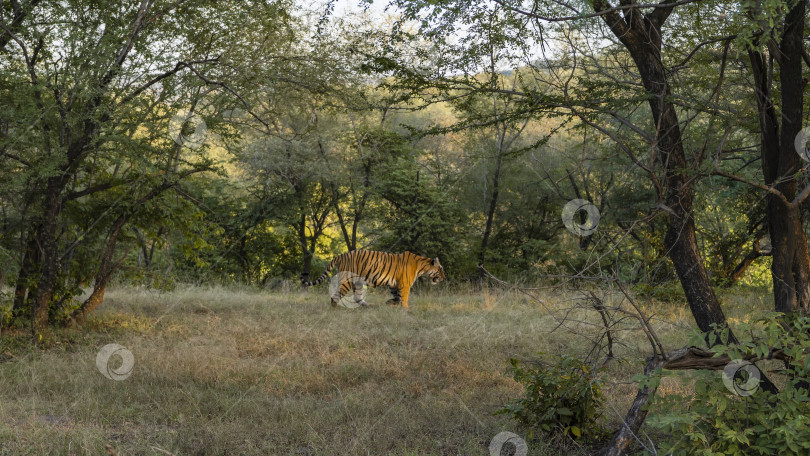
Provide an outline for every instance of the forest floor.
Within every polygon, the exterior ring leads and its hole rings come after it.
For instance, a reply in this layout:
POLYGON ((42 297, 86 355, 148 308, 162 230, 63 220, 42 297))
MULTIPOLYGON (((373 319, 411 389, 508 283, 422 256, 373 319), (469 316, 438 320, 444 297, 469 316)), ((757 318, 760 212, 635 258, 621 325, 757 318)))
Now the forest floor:
MULTIPOLYGON (((33 346, 23 332, 0 334, 0 454, 103 454, 107 454, 255 455, 486 455, 493 436, 505 430, 523 434, 511 417, 493 413, 523 392, 521 386, 512 379, 506 367, 507 358, 536 359, 538 352, 585 356, 592 346, 586 337, 599 333, 598 315, 578 308, 567 313, 571 321, 559 328, 557 319, 577 304, 580 292, 540 291, 541 303, 513 290, 460 291, 441 286, 414 290, 409 311, 381 304, 388 298, 382 290, 373 290, 367 300, 376 306, 354 309, 329 307, 326 287, 300 291, 183 287, 169 293, 122 287, 109 290, 105 301, 82 329, 56 329, 40 347, 33 346), (104 377, 96 366, 100 348, 112 342, 132 352, 134 364, 130 377, 119 381, 104 377)), ((633 398, 637 386, 629 379, 641 372, 643 360, 650 352, 644 335, 629 328, 616 334, 616 355, 631 362, 614 361, 607 364, 605 425, 615 426, 633 398)), ((688 308, 682 304, 646 303, 645 311, 656 316, 653 324, 667 349, 683 347, 694 324, 688 308)), ((739 291, 721 297, 731 322, 769 306, 769 295, 739 291)), ((531 441, 529 455, 559 454, 543 441, 531 441)), ((685 388, 676 382, 662 383, 661 393, 685 388)), ((123 360, 113 355, 108 366, 117 369, 123 360)))

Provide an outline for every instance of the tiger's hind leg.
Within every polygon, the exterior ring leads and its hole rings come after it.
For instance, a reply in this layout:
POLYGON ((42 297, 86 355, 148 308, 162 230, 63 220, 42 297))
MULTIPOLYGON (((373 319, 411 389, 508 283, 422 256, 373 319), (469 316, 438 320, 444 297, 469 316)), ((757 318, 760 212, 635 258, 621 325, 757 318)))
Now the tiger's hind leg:
POLYGON ((354 299, 357 304, 361 306, 369 306, 369 304, 365 301, 364 296, 364 284, 365 284, 363 280, 358 278, 352 283, 352 287, 354 292, 354 299))
POLYGON ((336 308, 339 304, 342 299, 354 285, 351 281, 346 280, 341 282, 339 286, 337 291, 331 296, 331 305, 336 308))

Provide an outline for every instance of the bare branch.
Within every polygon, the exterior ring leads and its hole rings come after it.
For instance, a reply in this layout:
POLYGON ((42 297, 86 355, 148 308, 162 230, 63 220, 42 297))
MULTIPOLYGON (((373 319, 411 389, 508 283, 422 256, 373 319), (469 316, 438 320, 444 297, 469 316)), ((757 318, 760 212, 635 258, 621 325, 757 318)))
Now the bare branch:
POLYGON ((251 110, 249 103, 245 99, 229 86, 223 82, 213 80, 209 79, 192 66, 187 67, 207 84, 221 87, 239 99, 249 114, 266 128, 269 130, 273 128, 272 127, 251 110))
POLYGON ((791 203, 793 205, 797 206, 801 204, 809 195, 810 197, 810 185, 808 185, 797 195, 791 203))
POLYGON ((614 7, 601 0, 594 1, 594 8, 597 12, 569 16, 555 17, 540 15, 533 11, 528 11, 508 5, 502 0, 495 0, 495 2, 503 7, 512 11, 531 18, 549 22, 563 22, 614 14, 621 19, 616 12, 636 8, 655 8, 655 11, 662 11, 660 20, 663 22, 674 7, 681 5, 694 3, 701 0, 680 0, 673 2, 664 1, 660 3, 634 4, 624 4, 614 7))
POLYGON ((191 66, 195 64, 212 63, 218 62, 218 58, 211 59, 207 59, 184 62, 182 61, 177 63, 174 68, 163 73, 153 78, 139 87, 133 92, 122 99, 119 104, 123 104, 129 102, 141 93, 162 80, 175 74, 185 68, 191 68, 191 66))
POLYGON ((716 169, 710 174, 726 177, 730 179, 738 181, 766 191, 775 195, 781 199, 787 206, 792 204, 785 196, 785 195, 773 186, 769 186, 752 181, 743 177, 732 174, 716 169))

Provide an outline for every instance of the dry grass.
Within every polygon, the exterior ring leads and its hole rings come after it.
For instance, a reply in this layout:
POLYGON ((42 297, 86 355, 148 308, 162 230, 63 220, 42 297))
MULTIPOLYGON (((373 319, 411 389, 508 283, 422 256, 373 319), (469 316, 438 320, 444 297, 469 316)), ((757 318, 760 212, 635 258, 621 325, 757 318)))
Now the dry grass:
MULTIPOLYGON (((124 288, 112 290, 87 327, 54 332, 48 349, 33 348, 22 334, 4 334, 0 341, 0 454, 104 454, 105 444, 118 455, 140 454, 405 455, 486 455, 489 442, 501 430, 519 431, 509 417, 492 413, 523 390, 504 371, 507 357, 534 358, 538 352, 584 354, 591 345, 580 333, 592 332, 593 316, 578 310, 570 315, 583 321, 551 331, 557 324, 549 311, 569 308, 577 293, 548 294, 544 299, 546 307, 509 291, 455 292, 440 287, 417 290, 411 298, 411 311, 383 305, 364 309, 330 309, 324 287, 307 292, 229 290, 220 288, 188 288, 166 293, 124 288), (136 365, 131 376, 123 381, 108 380, 95 367, 96 352, 108 342, 123 345, 133 353, 136 365)), ((616 362, 608 366, 608 421, 616 422, 636 391, 629 379, 641 370, 640 365, 616 362)), ((668 348, 685 344, 684 329, 694 326, 688 308, 654 304, 646 309, 660 316, 655 325, 668 348)), ((649 351, 639 332, 621 332, 619 356, 640 361, 649 351)), ((741 293, 724 297, 732 321, 743 319, 762 297, 741 293)), ((532 443, 529 454, 557 454, 542 443, 532 443)), ((381 291, 374 291, 368 301, 381 304, 386 298, 381 291)), ((662 386, 663 393, 684 388, 670 381, 662 386)))

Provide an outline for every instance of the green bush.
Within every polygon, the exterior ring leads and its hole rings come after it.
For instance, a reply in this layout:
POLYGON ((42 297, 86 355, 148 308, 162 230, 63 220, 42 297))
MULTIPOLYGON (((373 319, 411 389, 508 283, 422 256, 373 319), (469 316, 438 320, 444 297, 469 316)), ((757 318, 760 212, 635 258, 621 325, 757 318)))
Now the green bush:
POLYGON ((653 299, 663 303, 686 303, 686 298, 681 283, 676 280, 671 280, 665 282, 656 284, 640 283, 633 287, 633 291, 638 298, 648 300, 653 299))
MULTIPOLYGON (((781 350, 793 361, 778 373, 785 375, 785 383, 776 395, 761 388, 738 389, 741 381, 746 381, 745 376, 733 378, 734 384, 727 387, 720 373, 703 371, 688 374, 663 371, 663 375, 694 376, 694 393, 690 395, 670 394, 657 398, 651 405, 652 412, 647 421, 647 425, 657 430, 659 454, 688 455, 803 455, 810 454, 810 400, 806 387, 810 374, 810 320, 806 317, 785 318, 775 314, 749 325, 734 329, 738 335, 748 334, 749 338, 736 346, 719 345, 714 347, 718 354, 727 354, 732 360, 743 359, 747 356, 765 357, 771 348, 781 350)), ((756 377, 760 370, 751 371, 756 377)))
POLYGON ((515 380, 525 386, 525 397, 515 400, 496 413, 510 415, 528 430, 529 439, 535 438, 534 432, 539 431, 545 434, 560 434, 583 440, 593 440, 603 435, 604 431, 597 423, 600 416, 603 399, 601 384, 598 373, 593 371, 580 359, 564 355, 556 355, 550 365, 523 365, 516 359, 509 359, 509 367, 515 380))

